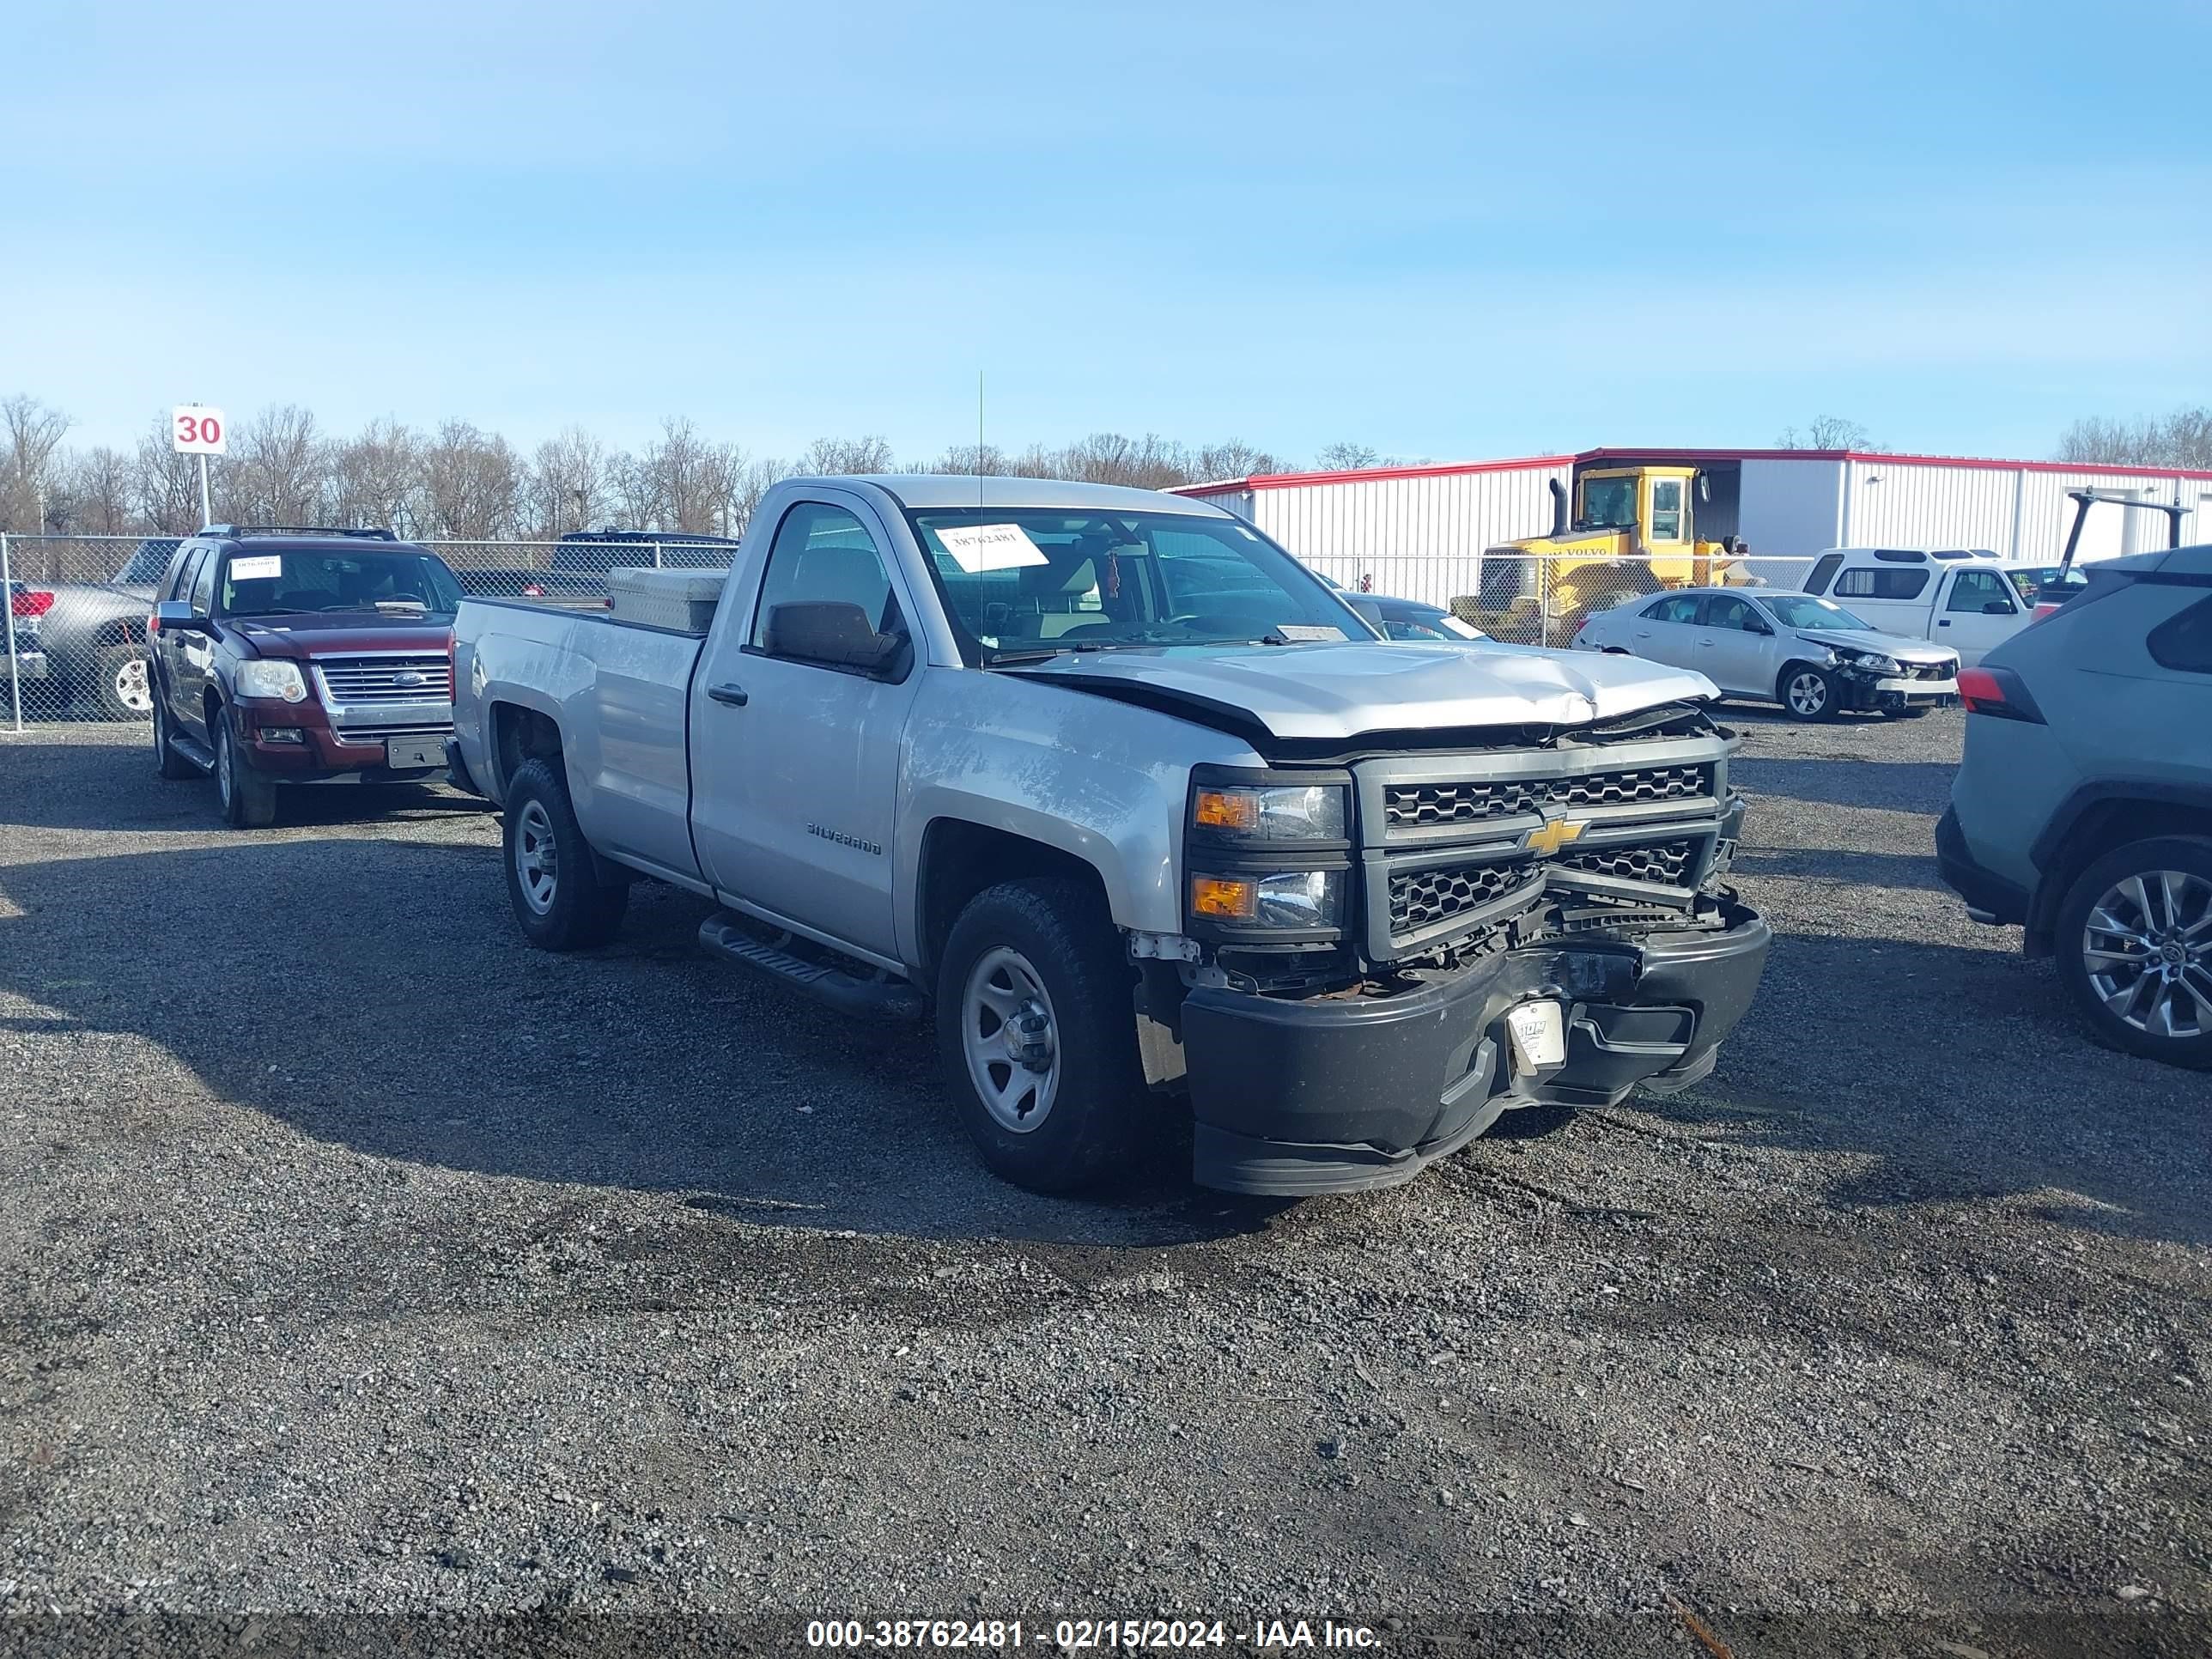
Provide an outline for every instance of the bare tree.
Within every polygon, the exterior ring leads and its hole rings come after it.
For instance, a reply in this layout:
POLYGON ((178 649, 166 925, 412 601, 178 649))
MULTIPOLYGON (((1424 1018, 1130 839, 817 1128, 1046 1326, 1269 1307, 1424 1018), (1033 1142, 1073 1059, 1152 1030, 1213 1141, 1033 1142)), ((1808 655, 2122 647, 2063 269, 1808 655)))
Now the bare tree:
POLYGON ((171 535, 186 535, 202 526, 197 458, 173 451, 169 418, 157 414, 148 434, 140 439, 134 451, 131 484, 138 528, 171 535))
POLYGON ((1316 463, 1317 469, 1323 471, 1355 471, 1373 468, 1384 464, 1381 454, 1370 446, 1351 441, 1339 441, 1325 447, 1318 454, 1316 463))
POLYGON ((1810 421, 1802 438, 1795 426, 1785 428, 1777 441, 1777 447, 1783 449, 1802 449, 1820 451, 1872 450, 1877 447, 1865 426, 1844 417, 1821 414, 1810 421))
MULTIPOLYGON (((1192 477, 1180 482, 1208 482, 1285 471, 1286 464, 1278 457, 1241 441, 1233 440, 1200 447, 1193 459, 1192 477)), ((1365 465, 1373 465, 1373 452, 1369 451, 1370 460, 1365 465)))
POLYGON ((611 510, 608 453, 601 441, 578 427, 569 427, 555 438, 540 444, 534 454, 527 482, 528 526, 536 538, 552 539, 568 530, 587 528, 603 520, 611 510))
POLYGON ((294 404, 264 410, 238 428, 234 439, 227 491, 232 515, 246 522, 312 525, 323 518, 328 459, 312 412, 294 404))
POLYGON ((0 399, 0 424, 4 424, 8 448, 5 478, 0 481, 0 523, 19 532, 42 533, 44 498, 57 488, 56 451, 74 421, 65 413, 23 393, 0 399))
POLYGON ((333 444, 329 450, 329 503, 337 523, 350 526, 384 526, 402 533, 413 533, 422 512, 423 444, 410 428, 391 418, 372 421, 358 436, 333 444))
POLYGON ((442 424, 423 451, 422 483, 426 533, 442 539, 486 540, 510 537, 515 532, 524 469, 520 458, 502 436, 484 434, 465 421, 450 421, 442 424))
POLYGON ((72 504, 72 530, 83 534, 117 535, 130 533, 135 529, 133 495, 133 464, 131 458, 112 447, 101 445, 75 457, 66 473, 64 487, 72 504))
POLYGON ((2075 422, 2062 436, 2055 459, 2066 462, 2201 469, 2212 468, 2212 405, 2185 408, 2160 418, 2136 417, 2132 422, 2092 416, 2075 422))
POLYGON ((851 440, 818 439, 810 445, 799 462, 799 472, 805 476, 878 474, 893 471, 896 464, 889 443, 879 435, 851 440))

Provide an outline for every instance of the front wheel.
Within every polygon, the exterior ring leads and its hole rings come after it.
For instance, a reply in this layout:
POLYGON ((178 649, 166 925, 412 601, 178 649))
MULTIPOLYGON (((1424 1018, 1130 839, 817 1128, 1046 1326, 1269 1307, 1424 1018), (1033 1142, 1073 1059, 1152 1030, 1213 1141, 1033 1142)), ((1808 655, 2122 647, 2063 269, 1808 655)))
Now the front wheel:
POLYGON ((218 709, 215 718, 216 783, 225 823, 234 829, 262 828, 272 824, 276 813, 276 782, 265 774, 258 771, 239 754, 228 714, 218 709))
POLYGON ((2120 848, 2094 862, 2073 882, 2057 914, 2055 944, 2060 975, 2093 1032, 2110 1046, 2147 1058, 2197 1069, 2212 1069, 2212 837, 2172 836, 2149 839, 2120 848))
POLYGON ((505 798, 502 840, 511 906, 525 936, 538 948, 560 952, 605 944, 617 932, 629 896, 629 883, 604 881, 574 811, 564 779, 554 763, 538 758, 524 764, 511 781, 505 798))
POLYGON ((1003 1178, 1034 1191, 1057 1194, 1093 1185, 1133 1161, 1147 1114, 1137 1048, 1133 975, 1101 896, 1081 883, 1060 878, 1033 878, 992 886, 970 901, 951 930, 938 971, 937 1022, 943 1071, 965 1127, 987 1165, 1003 1178))
POLYGON ((1784 670, 1778 686, 1778 700, 1797 719, 1810 722, 1822 722, 1835 719, 1839 702, 1835 679, 1828 672, 1808 664, 1793 663, 1784 670))

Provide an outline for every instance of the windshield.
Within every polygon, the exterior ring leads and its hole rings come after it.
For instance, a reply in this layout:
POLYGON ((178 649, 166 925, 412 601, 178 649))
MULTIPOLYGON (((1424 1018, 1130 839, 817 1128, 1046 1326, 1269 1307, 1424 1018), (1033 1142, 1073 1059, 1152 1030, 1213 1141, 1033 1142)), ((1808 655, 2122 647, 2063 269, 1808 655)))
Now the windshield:
POLYGON ((1763 596, 1760 602, 1784 626, 1793 629, 1838 629, 1875 632, 1866 622, 1847 610, 1826 599, 1802 595, 1763 596))
POLYGON ((267 553, 234 552, 226 559, 221 586, 220 613, 232 617, 259 617, 419 605, 428 614, 449 615, 457 610, 461 596, 458 581, 441 560, 420 551, 368 552, 348 550, 292 550, 267 553))
POLYGON ((1632 476, 1625 477, 1589 477, 1583 480, 1582 526, 1588 528, 1608 527, 1632 528, 1638 525, 1638 478, 1632 476))
POLYGON ((1373 638, 1372 630, 1305 568, 1241 521, 1162 513, 994 507, 911 509, 908 516, 931 562, 945 608, 975 659, 984 662, 1063 651, 1154 646, 1373 638))
MULTIPOLYGON (((2062 579, 2062 567, 2056 565, 2012 570, 2007 574, 2023 599, 2032 602, 2038 599, 2044 586, 2059 584, 2062 579)), ((2082 569, 2075 568, 2064 569, 2063 574, 2063 586, 2069 592, 2085 587, 2088 578, 2082 569)))

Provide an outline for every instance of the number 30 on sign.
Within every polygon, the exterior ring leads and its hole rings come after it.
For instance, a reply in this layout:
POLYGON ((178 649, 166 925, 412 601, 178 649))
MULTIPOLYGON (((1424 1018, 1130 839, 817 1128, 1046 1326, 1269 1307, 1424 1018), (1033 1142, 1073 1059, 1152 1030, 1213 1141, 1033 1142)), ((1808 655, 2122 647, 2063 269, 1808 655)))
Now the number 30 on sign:
POLYGON ((222 411, 211 406, 178 406, 173 411, 173 447, 176 453, 221 455, 226 452, 227 429, 222 411))

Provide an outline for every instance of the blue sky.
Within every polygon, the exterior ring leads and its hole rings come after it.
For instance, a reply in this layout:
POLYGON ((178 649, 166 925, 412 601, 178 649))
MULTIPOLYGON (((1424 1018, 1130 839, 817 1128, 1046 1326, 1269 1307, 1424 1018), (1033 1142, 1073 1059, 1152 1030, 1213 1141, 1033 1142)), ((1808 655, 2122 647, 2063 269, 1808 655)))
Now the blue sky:
POLYGON ((575 422, 632 444, 673 413, 762 454, 790 454, 816 435, 881 434, 916 460, 974 435, 978 371, 994 441, 1061 441, 1097 428, 1248 441, 1298 460, 1340 437, 1429 458, 1518 454, 1604 444, 1759 444, 1821 412, 1856 418, 1892 448, 2038 456, 2078 414, 2136 415, 2212 399, 2212 146, 2196 94, 2212 56, 2212 9, 2178 5, 1571 6, 666 4, 150 5, 35 1, 10 21, 0 392, 27 391, 73 413, 77 442, 125 441, 173 401, 307 404, 331 428, 461 416, 527 444, 575 422))

